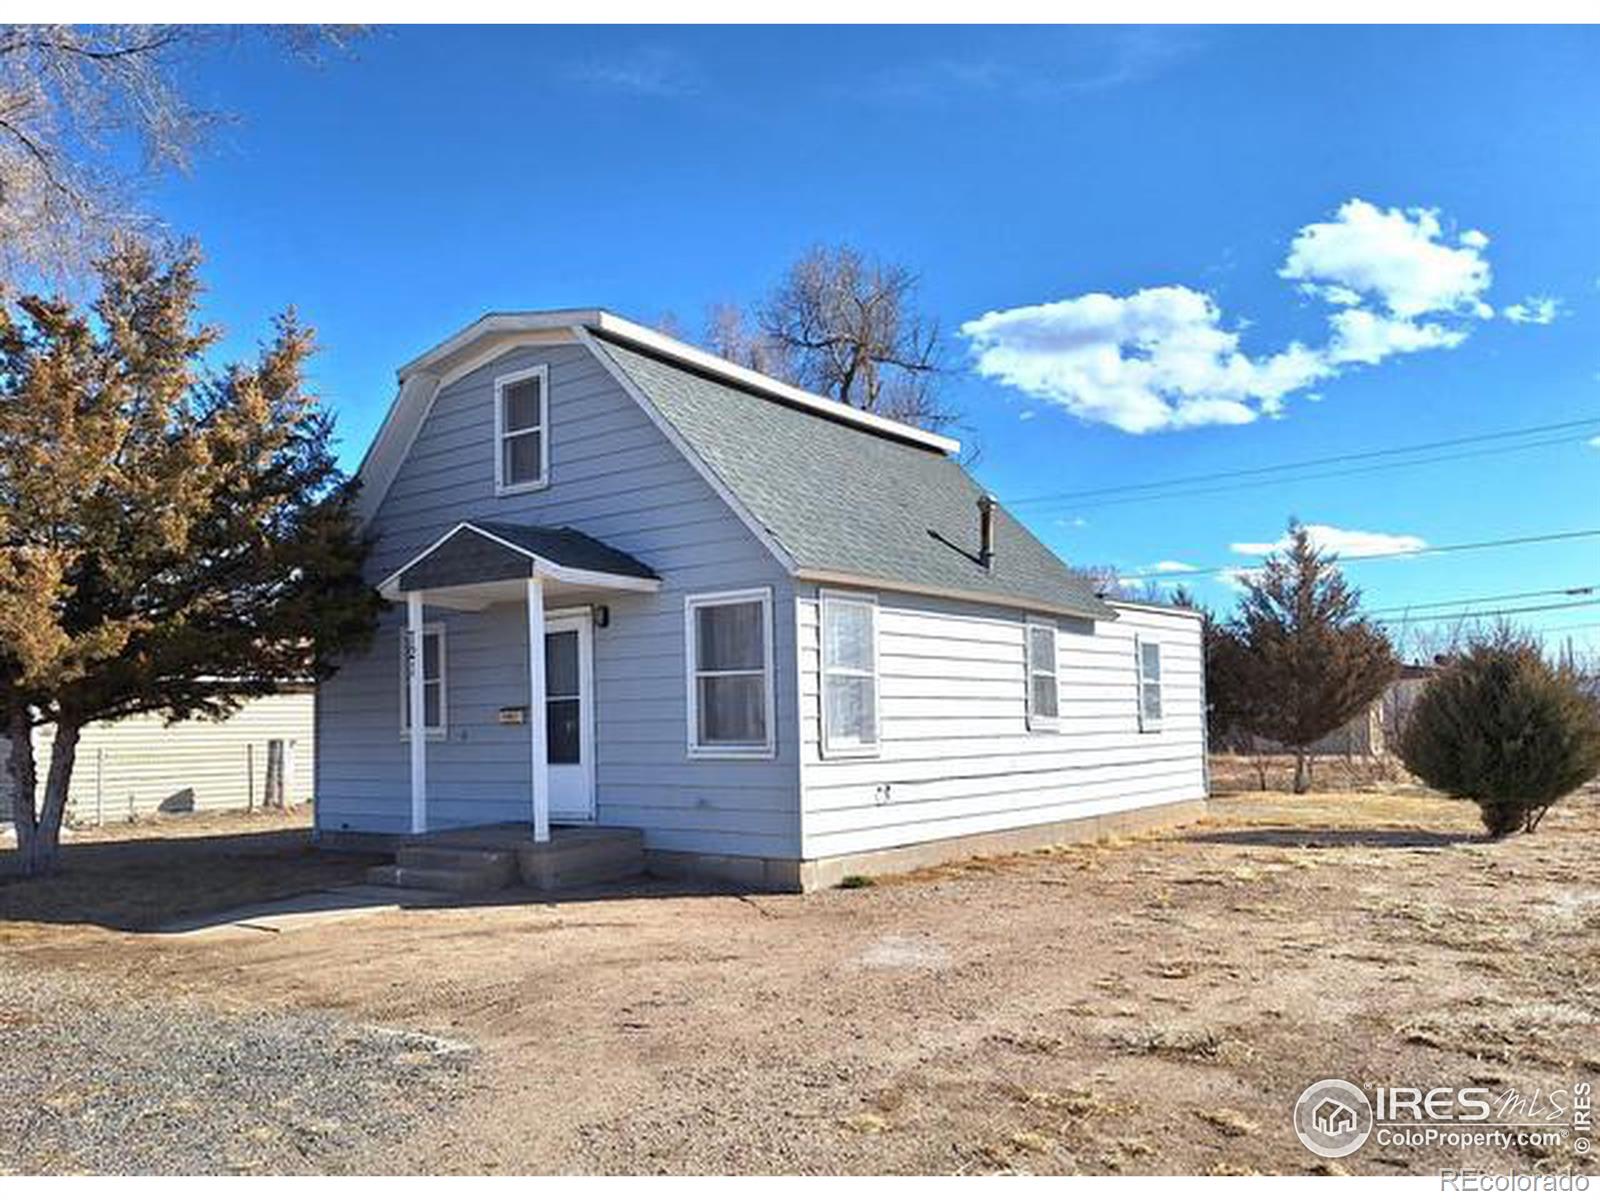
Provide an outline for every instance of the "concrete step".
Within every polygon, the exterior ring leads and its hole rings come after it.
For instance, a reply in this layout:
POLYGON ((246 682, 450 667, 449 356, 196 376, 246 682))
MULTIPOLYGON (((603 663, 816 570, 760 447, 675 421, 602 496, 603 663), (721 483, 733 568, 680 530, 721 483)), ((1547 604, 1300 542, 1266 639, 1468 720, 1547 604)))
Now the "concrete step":
POLYGON ((501 890, 507 886, 508 881, 504 870, 498 866, 461 868, 445 867, 407 866, 397 863, 370 868, 365 877, 368 883, 381 886, 407 888, 459 894, 479 894, 501 890))
POLYGON ((502 886, 508 886, 517 879, 518 866, 515 852, 511 850, 429 843, 402 845, 395 855, 395 864, 401 867, 479 872, 498 875, 502 886))
POLYGON ((540 891, 579 887, 627 879, 644 873, 642 834, 636 829, 589 828, 585 829, 563 829, 549 843, 527 844, 518 848, 517 854, 520 876, 523 883, 540 891))

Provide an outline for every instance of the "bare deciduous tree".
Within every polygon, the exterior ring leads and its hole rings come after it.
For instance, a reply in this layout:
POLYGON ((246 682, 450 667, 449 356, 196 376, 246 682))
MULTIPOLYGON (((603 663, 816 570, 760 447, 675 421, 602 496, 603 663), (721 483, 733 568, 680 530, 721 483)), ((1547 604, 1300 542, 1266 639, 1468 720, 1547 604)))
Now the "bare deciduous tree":
POLYGON ((918 277, 908 267, 872 258, 849 246, 815 247, 797 260, 751 318, 734 306, 721 305, 711 311, 705 340, 720 355, 864 410, 929 429, 945 428, 955 416, 938 402, 938 386, 945 371, 945 349, 937 323, 916 308, 918 277))
MULTIPOLYGON (((84 269, 120 233, 147 231, 152 222, 137 210, 138 185, 165 170, 186 168, 193 152, 224 115, 198 107, 180 86, 179 67, 205 46, 239 35, 216 26, 115 24, 109 25, 0 25, 0 284, 28 272, 59 279, 84 269)), ((354 26, 271 26, 259 30, 298 56, 313 57, 325 46, 342 47, 362 31, 354 26)))

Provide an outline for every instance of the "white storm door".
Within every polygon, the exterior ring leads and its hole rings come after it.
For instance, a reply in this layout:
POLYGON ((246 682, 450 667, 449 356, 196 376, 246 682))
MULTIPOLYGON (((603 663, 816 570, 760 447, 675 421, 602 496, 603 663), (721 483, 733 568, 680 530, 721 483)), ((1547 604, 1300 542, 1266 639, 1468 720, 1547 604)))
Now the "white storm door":
POLYGON ((546 625, 546 724, 551 820, 565 822, 585 822, 594 820, 594 772, 592 626, 588 613, 548 618, 546 625))

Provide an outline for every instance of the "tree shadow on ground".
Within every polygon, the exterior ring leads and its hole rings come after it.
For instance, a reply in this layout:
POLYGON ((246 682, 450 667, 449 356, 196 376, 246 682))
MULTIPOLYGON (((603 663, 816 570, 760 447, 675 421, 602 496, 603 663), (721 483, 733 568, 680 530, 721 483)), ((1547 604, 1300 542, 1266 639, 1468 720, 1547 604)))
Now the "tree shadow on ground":
POLYGON ((385 908, 434 909, 570 904, 577 901, 675 896, 743 895, 743 889, 723 884, 641 876, 606 884, 542 893, 519 887, 476 895, 459 895, 366 885, 367 869, 392 860, 391 852, 356 853, 318 849, 305 828, 203 836, 159 837, 63 845, 60 869, 50 877, 21 878, 16 852, 0 852, 0 947, 19 940, 23 923, 57 926, 91 926, 126 933, 180 933, 231 925, 271 933, 298 921, 385 908))

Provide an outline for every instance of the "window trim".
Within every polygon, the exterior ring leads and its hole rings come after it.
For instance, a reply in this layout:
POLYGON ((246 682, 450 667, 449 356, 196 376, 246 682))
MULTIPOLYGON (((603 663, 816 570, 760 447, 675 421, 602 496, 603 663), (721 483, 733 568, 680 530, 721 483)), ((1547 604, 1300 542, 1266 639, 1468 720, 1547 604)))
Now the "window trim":
POLYGON ((1161 732, 1165 709, 1164 665, 1163 641, 1137 632, 1134 637, 1136 666, 1136 704, 1138 716, 1138 726, 1141 733, 1161 732), (1146 714, 1144 692, 1147 683, 1154 683, 1159 691, 1161 714, 1151 718, 1146 714), (1154 679, 1147 679, 1145 672, 1144 649, 1147 645, 1156 647, 1157 656, 1157 669, 1154 679))
MULTIPOLYGON (((424 726, 424 738, 430 740, 443 740, 448 736, 446 626, 441 622, 426 622, 421 626, 424 640, 430 635, 437 635, 439 648, 438 656, 439 712, 440 724, 436 726, 424 726)), ((410 630, 403 625, 399 630, 401 646, 399 664, 400 692, 399 722, 401 739, 410 737, 410 726, 407 716, 409 685, 406 671, 410 630)), ((424 686, 428 680, 424 676, 424 686)))
POLYGON ((1024 626, 1024 694, 1027 729, 1032 732, 1057 732, 1060 726, 1059 627, 1055 621, 1029 615, 1024 626), (1048 674, 1056 684, 1057 711, 1055 715, 1035 714, 1034 709, 1033 680, 1035 675, 1048 674), (1037 669, 1033 661, 1033 632, 1036 628, 1050 631, 1053 658, 1048 671, 1037 669))
POLYGON ((686 693, 687 757, 694 760, 771 759, 776 753, 775 677, 776 673, 772 587, 688 594, 684 598, 684 656, 686 693), (695 613, 700 608, 746 603, 758 600, 762 606, 762 628, 764 651, 763 679, 765 740, 761 743, 736 744, 724 743, 700 744, 699 739, 699 693, 695 613))
POLYGON ((547 363, 538 365, 496 377, 494 381, 494 424, 495 428, 494 451, 495 490, 497 496, 512 495, 546 488, 549 480, 550 426, 549 370, 547 363), (504 449, 507 438, 536 431, 540 434, 540 469, 537 479, 514 482, 506 482, 504 449), (507 430, 505 426, 505 393, 507 388, 531 378, 539 379, 539 424, 516 430, 507 430))
MULTIPOLYGON (((821 589, 818 600, 818 694, 820 738, 819 750, 822 757, 827 759, 872 758, 881 756, 882 734, 879 605, 877 594, 821 589), (830 671, 826 659, 828 609, 834 605, 852 605, 866 608, 870 611, 872 665, 870 669, 873 699, 873 741, 853 744, 835 744, 828 720, 827 683, 830 671)), ((834 673, 853 678, 865 677, 869 672, 856 668, 834 668, 834 673)))

